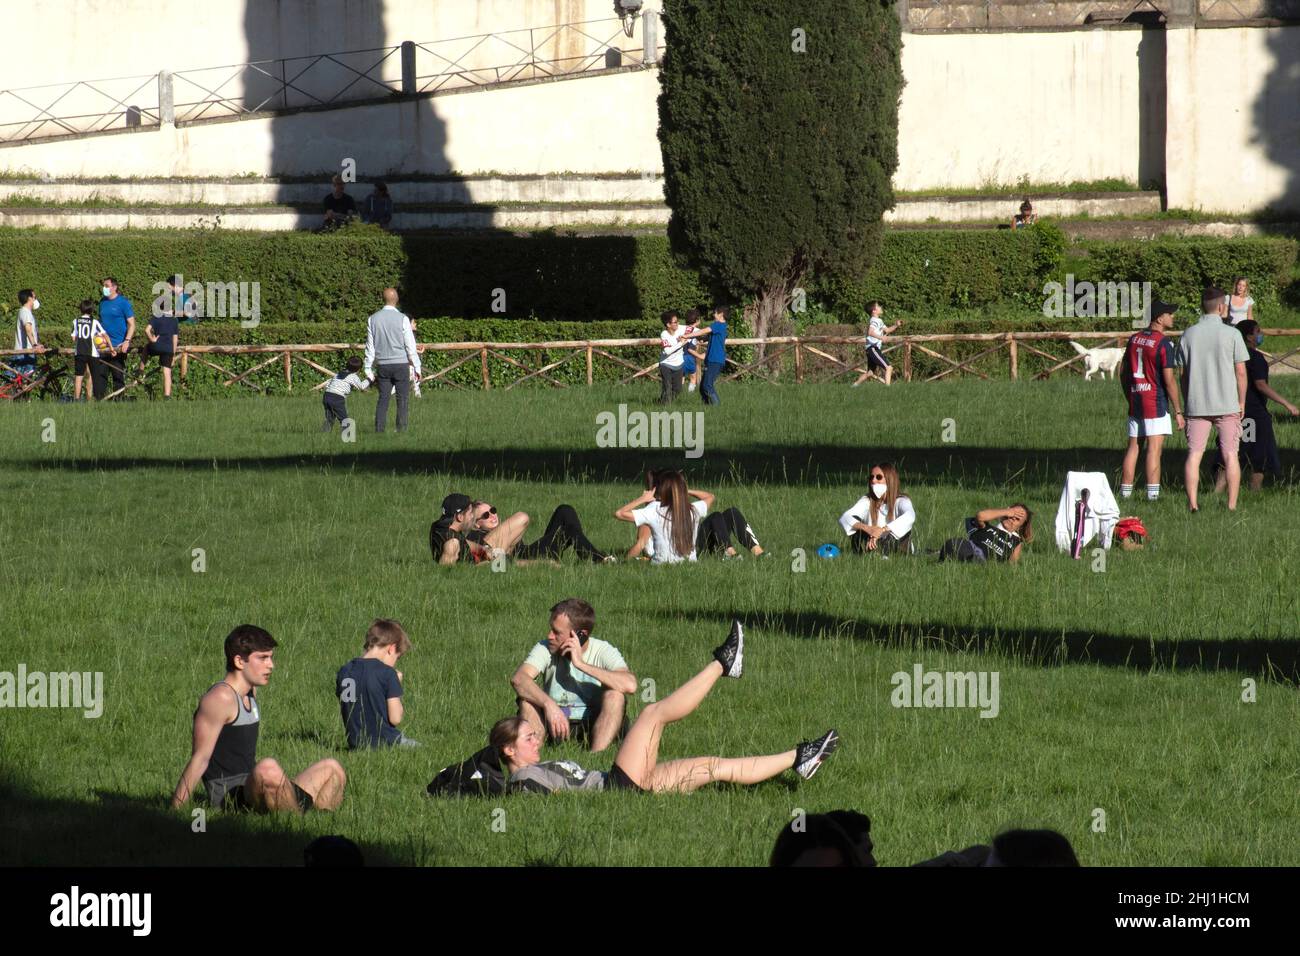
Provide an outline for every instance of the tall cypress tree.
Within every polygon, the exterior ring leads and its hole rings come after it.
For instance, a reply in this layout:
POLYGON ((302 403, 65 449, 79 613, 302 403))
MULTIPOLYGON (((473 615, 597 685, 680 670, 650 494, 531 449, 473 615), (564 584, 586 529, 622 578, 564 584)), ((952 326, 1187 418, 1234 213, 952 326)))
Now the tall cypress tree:
POLYGON ((900 27, 891 0, 664 0, 666 52, 661 71, 659 122, 672 248, 720 294, 754 296, 758 308, 755 334, 762 337, 790 304, 793 292, 810 269, 827 278, 863 276, 880 246, 883 213, 894 205, 891 178, 897 166, 898 102, 902 87, 900 27))

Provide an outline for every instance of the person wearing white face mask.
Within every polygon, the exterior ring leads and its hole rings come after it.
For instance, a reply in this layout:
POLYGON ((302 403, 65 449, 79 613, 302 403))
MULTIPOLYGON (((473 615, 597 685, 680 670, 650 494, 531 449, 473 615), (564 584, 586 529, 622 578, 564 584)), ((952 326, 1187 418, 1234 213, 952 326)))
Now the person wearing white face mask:
POLYGON ((103 297, 99 304, 99 315, 100 323, 109 337, 112 350, 109 357, 96 364, 95 371, 99 377, 95 381, 95 394, 104 394, 105 375, 111 374, 113 378, 113 393, 119 392, 125 388, 125 357, 130 347, 135 330, 135 320, 133 308, 129 300, 119 293, 117 279, 109 277, 102 280, 101 292, 103 297))
POLYGON ((871 466, 870 473, 870 493, 861 498, 839 518, 839 522, 846 535, 850 537, 853 550, 857 553, 878 553, 886 557, 895 554, 912 554, 915 550, 910 536, 916 519, 916 512, 909 497, 901 492, 898 471, 891 461, 871 466))
POLYGON ((14 345, 14 349, 34 349, 34 353, 13 356, 7 362, 14 370, 25 376, 35 375, 35 355, 45 351, 45 347, 40 344, 34 312, 41 307, 32 289, 23 289, 18 294, 19 306, 14 345))

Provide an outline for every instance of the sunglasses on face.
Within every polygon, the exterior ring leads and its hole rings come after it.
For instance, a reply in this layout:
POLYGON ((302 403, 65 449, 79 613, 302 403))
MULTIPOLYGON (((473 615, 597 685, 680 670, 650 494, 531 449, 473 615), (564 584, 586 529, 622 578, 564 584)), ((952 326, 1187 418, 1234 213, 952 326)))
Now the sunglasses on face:
POLYGON ((493 506, 486 511, 478 515, 475 519, 477 521, 483 520, 492 515, 497 515, 497 509, 493 506))
POLYGON ((872 474, 870 480, 876 482, 884 482, 887 480, 883 474, 872 474))

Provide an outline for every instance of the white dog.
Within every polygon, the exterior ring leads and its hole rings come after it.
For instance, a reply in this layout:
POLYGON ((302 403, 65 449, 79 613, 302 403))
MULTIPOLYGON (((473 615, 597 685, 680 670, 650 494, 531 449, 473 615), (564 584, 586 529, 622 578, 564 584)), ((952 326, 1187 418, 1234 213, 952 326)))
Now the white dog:
POLYGON ((1089 380, 1094 373, 1100 372, 1103 380, 1108 372, 1113 380, 1116 371, 1125 354, 1125 349, 1116 347, 1088 349, 1071 340, 1070 343, 1078 353, 1084 357, 1085 367, 1085 380, 1089 380))

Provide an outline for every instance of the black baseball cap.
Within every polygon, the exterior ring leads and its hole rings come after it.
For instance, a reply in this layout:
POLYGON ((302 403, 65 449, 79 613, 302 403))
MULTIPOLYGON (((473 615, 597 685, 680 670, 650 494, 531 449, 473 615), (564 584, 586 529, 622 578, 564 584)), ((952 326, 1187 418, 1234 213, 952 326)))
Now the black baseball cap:
POLYGON ((1158 317, 1165 314, 1175 314, 1178 307, 1174 304, 1160 301, 1152 301, 1150 316, 1153 320, 1158 317))
POLYGON ((471 499, 466 495, 458 493, 452 493, 445 497, 442 502, 442 511, 443 517, 449 517, 457 513, 462 512, 468 508, 471 503, 471 499))

